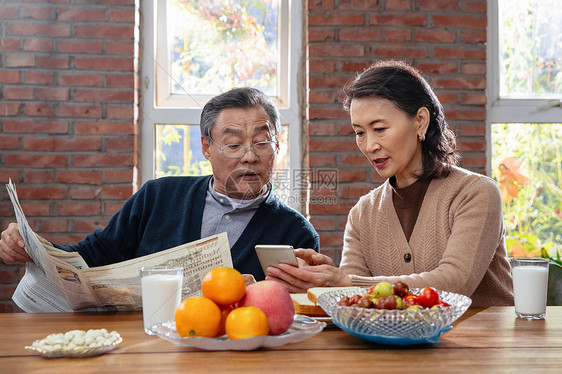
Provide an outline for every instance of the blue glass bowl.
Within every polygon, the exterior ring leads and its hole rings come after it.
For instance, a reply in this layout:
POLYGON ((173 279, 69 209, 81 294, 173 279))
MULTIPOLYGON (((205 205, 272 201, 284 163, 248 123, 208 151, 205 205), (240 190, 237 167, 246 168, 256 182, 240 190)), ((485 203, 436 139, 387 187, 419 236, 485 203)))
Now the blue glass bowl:
MULTIPOLYGON (((383 344, 404 345, 414 344, 433 343, 437 342, 440 336, 451 329, 450 325, 464 313, 471 304, 471 299, 464 295, 443 291, 438 291, 440 298, 452 306, 433 309, 407 310, 388 310, 370 309, 336 305, 344 295, 350 297, 357 294, 362 295, 368 289, 358 288, 327 292, 319 296, 318 303, 331 318, 334 324, 351 335, 367 340, 383 344)), ((411 292, 418 293, 419 289, 412 289, 411 292)))

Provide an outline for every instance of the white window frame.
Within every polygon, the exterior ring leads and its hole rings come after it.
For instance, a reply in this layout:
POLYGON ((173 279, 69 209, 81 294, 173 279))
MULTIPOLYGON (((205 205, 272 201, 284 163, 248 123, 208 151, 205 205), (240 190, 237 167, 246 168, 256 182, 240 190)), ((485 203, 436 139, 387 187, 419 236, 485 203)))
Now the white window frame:
POLYGON ((562 106, 560 106, 562 97, 554 97, 530 99, 518 98, 500 98, 500 77, 499 34, 499 11, 498 0, 488 0, 488 11, 487 52, 488 59, 487 70, 487 99, 487 148, 486 152, 487 158, 487 174, 491 176, 491 158, 492 152, 491 125, 494 123, 558 123, 562 122, 562 106))
MULTIPOLYGON (((198 96, 193 100, 177 97, 180 95, 169 95, 164 91, 157 92, 156 79, 158 74, 168 78, 163 63, 157 62, 157 38, 165 38, 164 30, 157 31, 157 18, 164 19, 165 0, 142 0, 141 14, 142 18, 141 27, 142 43, 141 58, 142 64, 140 85, 141 97, 141 145, 140 154, 141 166, 140 175, 142 183, 154 178, 155 158, 155 124, 199 124, 202 106, 213 96, 198 96)), ((301 146, 302 122, 304 118, 301 103, 302 90, 297 86, 305 80, 299 78, 303 71, 303 50, 302 46, 303 20, 303 0, 281 0, 279 10, 283 26, 281 30, 279 50, 283 62, 279 67, 280 76, 278 97, 274 98, 281 115, 281 122, 289 127, 289 169, 294 170, 302 167, 301 146)), ((301 205, 289 204, 295 208, 301 210, 301 205)), ((170 83, 164 79, 163 84, 170 83)))

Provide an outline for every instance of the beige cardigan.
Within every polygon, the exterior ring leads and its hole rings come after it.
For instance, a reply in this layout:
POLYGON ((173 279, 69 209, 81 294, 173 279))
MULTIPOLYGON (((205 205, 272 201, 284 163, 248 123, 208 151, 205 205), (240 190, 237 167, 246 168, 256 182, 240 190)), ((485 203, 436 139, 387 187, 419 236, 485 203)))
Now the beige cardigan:
POLYGON ((392 202, 392 188, 388 180, 382 185, 361 198, 350 212, 345 231, 343 252, 340 268, 351 277, 353 285, 366 287, 382 280, 394 281, 399 279, 416 288, 430 286, 443 290, 464 294, 472 298, 472 306, 513 305, 512 282, 505 244, 503 219, 500 193, 496 182, 489 178, 460 168, 455 167, 446 178, 432 180, 425 195, 410 241, 406 239, 392 202), (411 257, 410 263, 405 260, 409 253, 411 257))

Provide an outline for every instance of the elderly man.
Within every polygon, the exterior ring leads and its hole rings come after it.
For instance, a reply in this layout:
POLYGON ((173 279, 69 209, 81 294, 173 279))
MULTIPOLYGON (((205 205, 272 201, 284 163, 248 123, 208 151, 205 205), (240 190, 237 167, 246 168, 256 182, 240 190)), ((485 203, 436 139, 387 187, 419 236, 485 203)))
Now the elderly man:
MULTIPOLYGON (((261 91, 250 88, 237 88, 213 98, 203 107, 200 124, 203 155, 212 163, 213 176, 193 177, 167 177, 149 181, 125 203, 121 210, 114 215, 104 229, 99 229, 75 245, 52 245, 68 251, 78 251, 89 266, 100 266, 150 254, 221 232, 227 232, 234 267, 244 274, 252 274, 257 281, 265 278, 254 249, 255 244, 286 244, 295 247, 319 249, 319 237, 313 227, 301 214, 282 203, 272 192, 270 180, 278 150, 280 125, 279 112, 270 99, 261 91)), ((0 246, 0 257, 8 264, 22 263, 32 260, 23 249, 24 245, 16 224, 12 222, 1 235, 0 246)), ((48 243, 43 237, 39 239, 48 243)))

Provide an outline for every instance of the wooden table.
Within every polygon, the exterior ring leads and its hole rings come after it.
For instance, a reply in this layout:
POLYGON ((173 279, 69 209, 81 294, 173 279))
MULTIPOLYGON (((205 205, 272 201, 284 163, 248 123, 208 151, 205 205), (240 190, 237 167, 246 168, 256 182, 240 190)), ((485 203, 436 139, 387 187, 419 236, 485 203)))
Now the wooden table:
POLYGON ((463 372, 478 373, 496 372, 511 373, 562 373, 562 307, 548 307, 546 320, 530 321, 515 318, 513 307, 493 307, 481 309, 469 309, 454 325, 453 329, 441 337, 438 343, 405 347, 381 345, 364 341, 347 334, 332 325, 317 335, 302 342, 271 349, 263 349, 247 352, 225 351, 209 352, 183 347, 154 336, 147 336, 143 330, 142 315, 138 313, 100 314, 0 314, 0 373, 193 373, 252 372, 275 373, 390 373, 394 372, 427 373, 463 372), (54 332, 63 332, 74 329, 97 329, 117 330, 124 339, 118 348, 104 355, 88 358, 62 358, 48 359, 37 356, 25 350, 25 346, 54 332))

